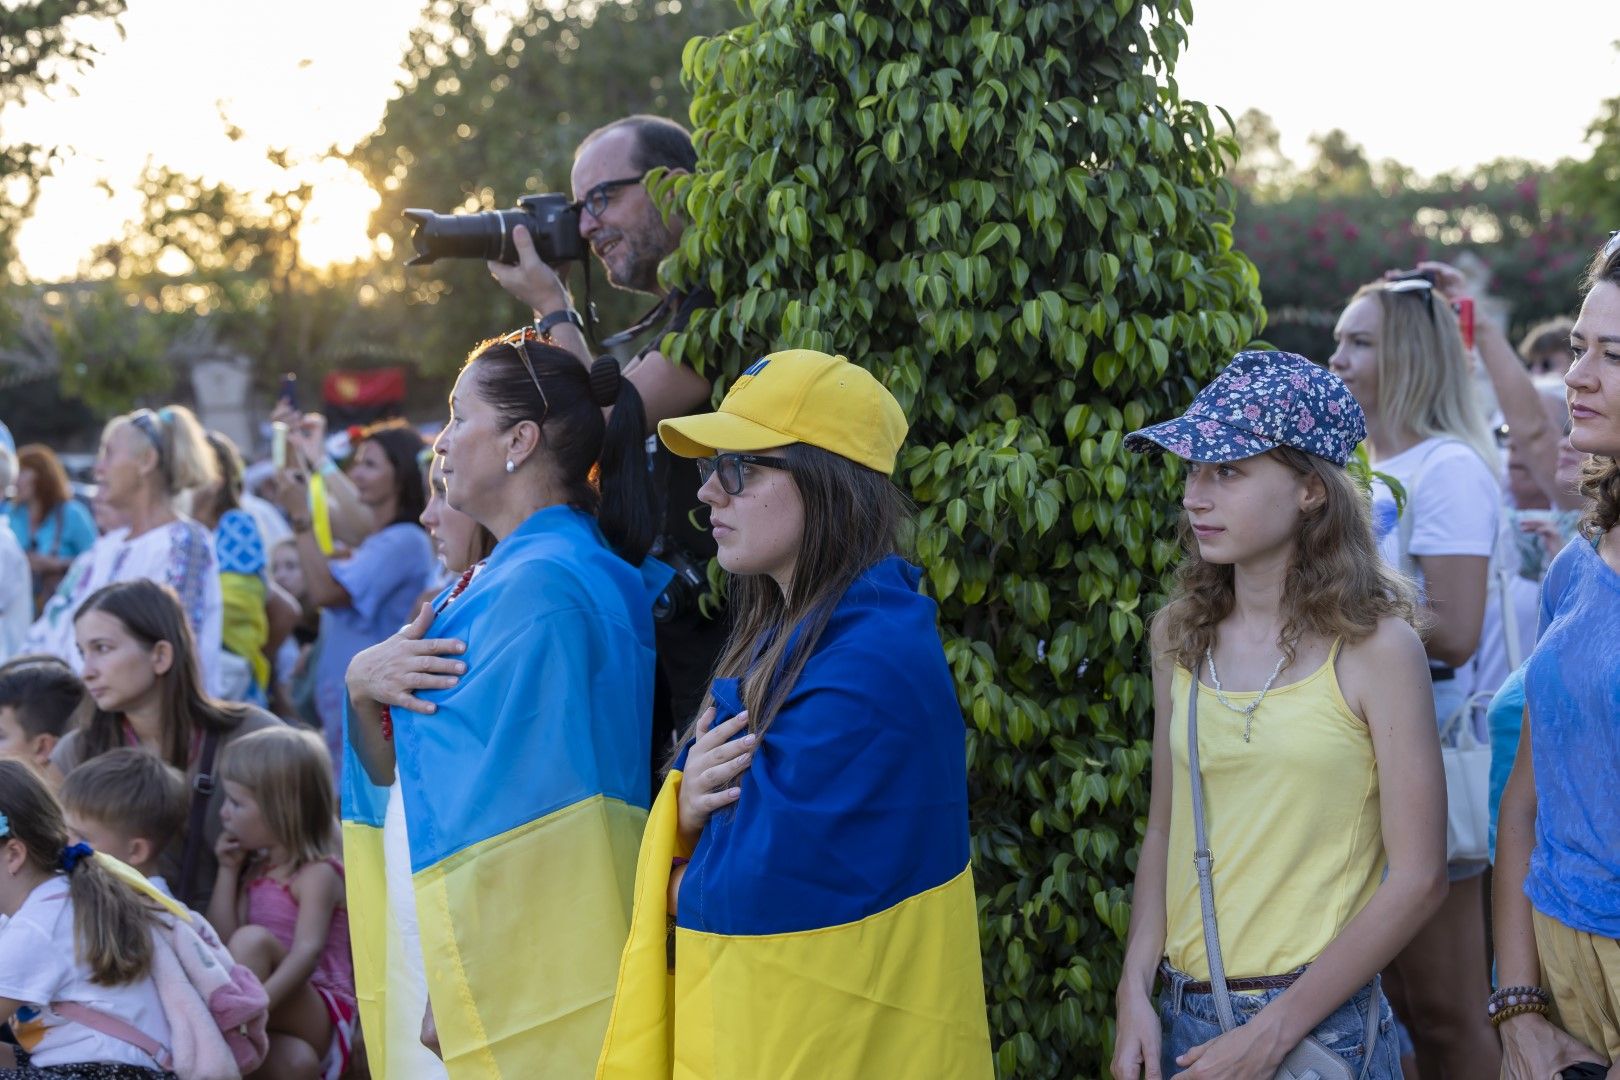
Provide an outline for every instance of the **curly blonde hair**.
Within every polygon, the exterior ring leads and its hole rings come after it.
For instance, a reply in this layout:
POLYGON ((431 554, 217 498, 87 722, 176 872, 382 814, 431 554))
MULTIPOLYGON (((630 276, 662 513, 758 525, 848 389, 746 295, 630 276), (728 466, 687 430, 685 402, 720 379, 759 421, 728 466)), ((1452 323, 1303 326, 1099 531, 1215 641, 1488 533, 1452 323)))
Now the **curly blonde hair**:
MULTIPOLYGON (((1283 625, 1279 644, 1291 665, 1299 642, 1308 633, 1355 644, 1371 635, 1381 619, 1393 616, 1416 626, 1417 617, 1412 586, 1383 562, 1374 541, 1368 499, 1345 469, 1320 457, 1289 447, 1280 447, 1268 453, 1302 478, 1319 477, 1327 494, 1322 504, 1300 518, 1295 550, 1282 589, 1283 625)), ((1233 565, 1205 562, 1184 514, 1179 535, 1186 554, 1177 568, 1169 595, 1153 620, 1179 666, 1195 671, 1215 641, 1218 625, 1232 612, 1235 601, 1233 565)))

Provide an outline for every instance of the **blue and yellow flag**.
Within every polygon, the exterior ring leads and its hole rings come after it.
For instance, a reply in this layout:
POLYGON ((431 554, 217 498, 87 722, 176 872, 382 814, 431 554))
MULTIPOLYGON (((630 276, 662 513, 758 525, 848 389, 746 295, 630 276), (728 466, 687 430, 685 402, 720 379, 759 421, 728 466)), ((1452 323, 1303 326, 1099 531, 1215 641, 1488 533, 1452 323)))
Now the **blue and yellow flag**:
MULTIPOLYGON (((453 689, 420 694, 438 707, 430 716, 394 709, 395 743, 426 978, 446 1066, 451 1077, 589 1076, 611 1008, 617 962, 628 930, 635 855, 645 820, 654 671, 652 603, 669 572, 653 562, 641 571, 609 550, 592 518, 564 506, 535 514, 501 543, 464 593, 441 612, 427 634, 466 641, 467 672, 453 689)), ((380 916, 382 868, 366 862, 381 847, 378 792, 350 767, 345 776, 345 838, 352 844, 351 923, 380 916)), ((387 942, 370 927, 354 932, 357 986, 365 1016, 387 1012, 387 942)))
MULTIPOLYGON (((934 602, 916 593, 916 569, 893 557, 864 574, 845 595, 743 778, 738 804, 708 822, 680 884, 672 973, 667 965, 666 894, 676 840, 676 801, 684 777, 677 762, 655 803, 640 850, 632 931, 620 966, 618 999, 596 1076, 604 1080, 812 1080, 978 1080, 992 1075, 968 837, 964 729, 953 686, 937 636, 934 602)), ((719 722, 742 708, 736 679, 719 679, 712 688, 719 722)))

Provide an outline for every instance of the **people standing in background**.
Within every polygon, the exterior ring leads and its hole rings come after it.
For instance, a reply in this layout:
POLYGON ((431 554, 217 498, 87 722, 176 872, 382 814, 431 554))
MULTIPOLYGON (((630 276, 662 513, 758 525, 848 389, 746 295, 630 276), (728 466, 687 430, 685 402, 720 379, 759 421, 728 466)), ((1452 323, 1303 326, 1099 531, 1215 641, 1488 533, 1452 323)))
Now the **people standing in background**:
POLYGON ((207 530, 181 513, 176 503, 183 492, 210 484, 217 474, 213 454, 195 417, 184 406, 169 406, 159 410, 142 409, 114 418, 105 427, 95 469, 99 489, 96 497, 123 525, 103 535, 48 601, 26 638, 25 649, 60 656, 79 670, 82 662, 74 643, 73 621, 80 604, 92 593, 114 582, 147 579, 171 586, 180 599, 197 646, 204 688, 213 695, 220 688, 223 603, 212 540, 207 530))
POLYGON ((69 479, 59 459, 50 448, 40 444, 28 444, 17 450, 14 492, 8 511, 12 531, 27 554, 33 577, 35 615, 39 614, 47 598, 55 590, 71 562, 95 543, 98 534, 89 509, 73 498, 69 479))
POLYGON ((436 567, 431 545, 419 519, 425 504, 424 481, 418 457, 426 442, 407 424, 396 420, 367 428, 357 441, 348 476, 376 526, 347 558, 332 558, 323 553, 314 532, 309 500, 309 462, 293 464, 281 474, 280 503, 292 524, 309 603, 322 609, 320 643, 313 670, 315 707, 336 769, 341 770, 343 749, 344 673, 355 654, 391 636, 413 617, 415 600, 431 583, 436 567))
MULTIPOLYGON (((1331 370, 1342 378, 1366 414, 1367 446, 1374 469, 1392 476, 1405 490, 1406 503, 1398 514, 1393 490, 1379 480, 1373 486, 1373 526, 1384 561, 1410 575, 1417 583, 1437 721, 1450 739, 1473 714, 1472 661, 1482 639, 1492 558, 1498 544, 1500 504, 1499 453, 1477 408, 1460 328, 1447 297, 1432 282, 1419 278, 1376 282, 1360 289, 1337 321, 1331 370)), ((1485 859, 1456 859, 1447 863, 1451 886, 1444 904, 1398 956, 1386 974, 1391 1000, 1414 1040, 1420 1068, 1435 1075, 1490 1076, 1499 1068, 1499 1046, 1481 1012, 1489 990, 1482 876, 1489 865, 1485 859)))
MULTIPOLYGON (((19 651, 34 616, 34 607, 29 562, 7 519, 0 517, 0 663, 19 651)), ((16 470, 16 461, 10 450, 0 445, 0 496, 11 489, 16 470)))
POLYGON ((1573 323, 1566 317, 1558 317, 1540 322, 1527 331, 1520 341, 1518 352, 1527 371, 1532 377, 1549 379, 1556 383, 1561 382, 1571 363, 1569 343, 1573 323))

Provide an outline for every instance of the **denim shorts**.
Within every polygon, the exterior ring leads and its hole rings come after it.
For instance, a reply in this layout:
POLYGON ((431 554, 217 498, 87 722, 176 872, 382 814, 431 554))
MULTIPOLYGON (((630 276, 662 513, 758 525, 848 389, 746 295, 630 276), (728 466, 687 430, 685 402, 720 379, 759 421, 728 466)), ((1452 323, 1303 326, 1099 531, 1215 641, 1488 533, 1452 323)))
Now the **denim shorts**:
MULTIPOLYGON (((1162 967, 1164 979, 1160 994, 1162 1076, 1168 1078, 1183 1070, 1175 1058, 1193 1048, 1221 1035, 1213 994, 1188 994, 1182 989, 1192 980, 1191 976, 1162 967)), ((1373 988, 1370 983, 1321 1022, 1311 1034, 1327 1048, 1339 1054, 1359 1077, 1363 1073, 1367 1011, 1373 988)), ((1393 1030, 1393 1016, 1387 1000, 1380 993, 1378 1036, 1366 1080, 1402 1080, 1399 1055, 1393 1030)), ((1282 988, 1254 993, 1232 993, 1235 1020, 1239 1026, 1254 1018, 1265 1005, 1283 993, 1282 988)))

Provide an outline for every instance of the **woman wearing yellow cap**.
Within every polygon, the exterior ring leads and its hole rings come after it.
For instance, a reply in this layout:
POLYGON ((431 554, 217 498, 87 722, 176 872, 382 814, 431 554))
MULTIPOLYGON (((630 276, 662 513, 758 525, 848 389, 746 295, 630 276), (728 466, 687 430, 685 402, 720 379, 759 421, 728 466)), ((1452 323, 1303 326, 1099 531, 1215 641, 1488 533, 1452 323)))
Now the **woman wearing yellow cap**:
POLYGON ((598 1077, 810 1077, 977 1078, 992 1076, 969 853, 964 728, 936 627, 937 605, 916 591, 921 572, 895 554, 908 503, 889 478, 908 425, 898 403, 874 377, 843 358, 796 349, 767 356, 744 371, 715 413, 664 421, 659 436, 674 453, 697 459, 735 622, 701 715, 688 733, 654 807, 640 850, 632 924, 598 1077))

